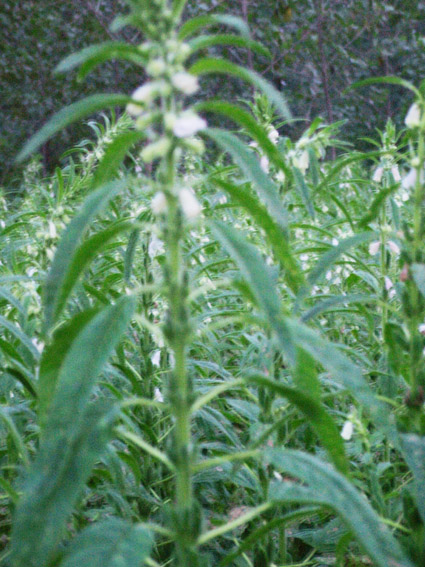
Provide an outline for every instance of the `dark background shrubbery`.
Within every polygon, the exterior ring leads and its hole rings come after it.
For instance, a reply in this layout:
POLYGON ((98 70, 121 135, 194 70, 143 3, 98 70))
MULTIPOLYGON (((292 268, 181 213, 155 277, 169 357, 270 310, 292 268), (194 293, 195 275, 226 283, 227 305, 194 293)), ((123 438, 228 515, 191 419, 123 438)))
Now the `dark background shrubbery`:
MULTIPOLYGON (((345 139, 354 143, 361 136, 373 136, 376 128, 381 128, 388 116, 400 121, 410 101, 409 93, 397 87, 379 86, 346 92, 346 88, 356 80, 373 76, 396 75, 419 84, 425 67, 425 2, 413 0, 299 0, 291 2, 280 0, 213 0, 199 2, 189 1, 187 16, 210 12, 229 12, 248 20, 253 36, 270 48, 273 56, 270 60, 232 48, 232 57, 236 62, 251 66, 275 83, 285 94, 295 116, 309 120, 320 114, 326 121, 349 120, 343 132, 345 139)), ((108 63, 99 68, 83 83, 76 83, 75 75, 60 77, 52 75, 53 68, 64 56, 89 44, 117 38, 137 42, 142 40, 133 29, 126 29, 118 34, 110 33, 109 26, 114 14, 125 10, 125 0, 87 0, 58 2, 54 0, 2 0, 0 7, 0 22, 2 33, 0 56, 0 184, 9 187, 20 184, 20 171, 13 166, 13 158, 26 139, 38 129, 52 113, 69 103, 96 92, 129 92, 144 80, 139 70, 126 64, 108 63)), ((66 130, 42 148, 42 163, 46 172, 52 169, 64 151, 90 132, 86 125, 82 124, 66 130)), ((227 81, 207 79, 203 84, 205 94, 216 94, 233 99, 250 97, 250 90, 242 91, 227 81)), ((306 126, 301 122, 292 127, 294 135, 306 126)))

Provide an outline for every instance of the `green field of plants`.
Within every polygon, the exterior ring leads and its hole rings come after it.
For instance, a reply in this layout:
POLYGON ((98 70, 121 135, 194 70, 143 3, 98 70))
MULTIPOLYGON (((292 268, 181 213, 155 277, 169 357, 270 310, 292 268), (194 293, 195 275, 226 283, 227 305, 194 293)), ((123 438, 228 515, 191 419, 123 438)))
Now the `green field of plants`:
POLYGON ((185 17, 186 0, 128 0, 129 12, 114 19, 113 30, 132 25, 145 35, 141 46, 111 40, 73 53, 60 63, 55 72, 83 78, 108 59, 131 62, 144 81, 133 93, 91 95, 60 110, 16 152, 23 169, 25 191, 0 196, 0 521, 0 564, 9 567, 322 567, 421 567, 425 566, 425 81, 414 84, 393 76, 356 82, 351 88, 361 91, 373 84, 408 89, 411 99, 400 130, 390 119, 373 138, 363 139, 361 151, 346 141, 346 122, 309 121, 300 137, 289 137, 287 127, 297 121, 281 92, 256 71, 217 54, 221 45, 268 56, 267 48, 253 39, 244 19, 218 14, 185 17), (62 165, 49 175, 43 173, 37 151, 48 140, 74 122, 87 122, 93 135, 63 152, 62 165), (203 97, 202 80, 209 75, 244 85, 238 100, 203 97))

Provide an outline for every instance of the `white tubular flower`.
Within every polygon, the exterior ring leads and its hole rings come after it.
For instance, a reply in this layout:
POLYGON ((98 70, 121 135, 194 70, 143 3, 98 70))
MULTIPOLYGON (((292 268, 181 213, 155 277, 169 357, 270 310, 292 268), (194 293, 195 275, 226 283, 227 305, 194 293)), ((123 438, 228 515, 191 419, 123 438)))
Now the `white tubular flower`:
POLYGON ((163 192, 159 192, 154 195, 154 196, 151 203, 151 208, 153 213, 157 215, 165 213, 167 210, 167 200, 165 195, 163 192))
MULTIPOLYGON (((402 179, 402 187, 405 189, 411 189, 415 187, 417 180, 418 172, 417 174, 417 170, 414 165, 410 170, 408 174, 402 179)), ((423 169, 420 175, 420 183, 423 183, 425 179, 425 172, 423 169)))
POLYGON ((284 174, 283 170, 279 170, 277 174, 276 175, 276 180, 281 183, 284 183, 286 178, 285 173, 284 174))
POLYGON ((399 253, 400 255, 400 249, 398 245, 394 242, 390 240, 388 242, 388 248, 394 253, 398 255, 399 253))
POLYGON ((155 350, 152 354, 151 358, 151 362, 153 366, 159 367, 160 366, 161 352, 160 350, 155 350))
POLYGON ((163 396, 159 388, 155 387, 154 390, 154 400, 163 404, 164 400, 163 396))
POLYGON ((398 166, 396 165, 391 168, 391 173, 393 177, 395 182, 397 183, 401 181, 401 178, 398 166))
POLYGON ((298 158, 294 158, 294 165, 304 174, 308 168, 309 164, 309 157, 308 153, 305 149, 298 158))
POLYGON ((200 204, 196 198, 192 190, 188 188, 184 188, 180 190, 178 197, 179 197, 180 204, 185 215, 188 219, 192 219, 198 216, 201 212, 202 208, 200 204))
POLYGON ((181 92, 186 95, 191 95, 197 92, 199 88, 198 78, 191 74, 183 71, 177 73, 172 76, 171 81, 174 87, 181 92))
POLYGON ((205 120, 196 114, 192 111, 186 111, 181 114, 176 120, 173 127, 173 132, 176 137, 180 138, 184 138, 192 136, 202 129, 206 128, 207 124, 205 120))
POLYGON ((274 128, 272 128, 268 134, 268 137, 270 141, 274 144, 277 144, 278 138, 279 140, 279 135, 278 131, 274 128))
POLYGON ((378 253, 380 246, 380 241, 374 241, 370 243, 369 248, 369 254, 373 256, 378 253))
POLYGON ((268 160, 267 156, 262 156, 260 160, 260 165, 262 169, 265 173, 268 173, 269 171, 269 158, 268 160))
POLYGON ((350 421, 346 421, 343 426, 341 433, 341 437, 346 441, 350 440, 353 434, 354 428, 353 423, 350 421))
POLYGON ((413 103, 410 107, 407 114, 405 119, 405 123, 408 128, 414 128, 419 126, 421 121, 421 113, 419 105, 417 103, 413 103))
POLYGON ((151 259, 152 258, 153 258, 160 254, 164 253, 164 245, 163 241, 159 239, 156 235, 152 235, 148 248, 148 253, 151 259))
POLYGON ((425 335, 425 323, 421 323, 423 324, 420 324, 418 328, 419 332, 421 335, 425 335))
POLYGON ((380 183, 382 179, 383 173, 384 172, 383 167, 379 166, 375 171, 373 175, 372 180, 375 182, 380 183))
POLYGON ((50 220, 48 221, 49 231, 49 236, 51 239, 55 239, 57 237, 57 233, 55 224, 50 220))

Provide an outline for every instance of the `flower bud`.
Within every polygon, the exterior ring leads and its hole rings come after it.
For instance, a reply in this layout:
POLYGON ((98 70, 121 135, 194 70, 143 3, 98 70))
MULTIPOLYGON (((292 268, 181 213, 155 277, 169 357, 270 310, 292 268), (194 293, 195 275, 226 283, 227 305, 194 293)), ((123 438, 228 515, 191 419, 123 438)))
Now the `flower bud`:
POLYGON ((186 148, 190 150, 194 153, 198 155, 202 155, 203 154, 205 150, 205 146, 202 140, 198 138, 194 137, 189 137, 184 140, 184 144, 186 148))
POLYGON ((161 75, 165 72, 166 68, 166 64, 164 60, 160 58, 157 58, 152 60, 147 64, 146 69, 147 74, 153 77, 157 77, 161 75))
POLYGON ((155 142, 152 143, 147 146, 141 151, 140 155, 143 160, 148 163, 158 158, 164 157, 171 148, 171 140, 164 137, 155 142))

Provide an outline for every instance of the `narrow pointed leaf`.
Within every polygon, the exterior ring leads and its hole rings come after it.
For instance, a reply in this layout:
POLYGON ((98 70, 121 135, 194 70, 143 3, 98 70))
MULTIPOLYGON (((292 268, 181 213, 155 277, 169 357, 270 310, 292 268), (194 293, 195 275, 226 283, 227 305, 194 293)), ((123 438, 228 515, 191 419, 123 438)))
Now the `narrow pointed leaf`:
POLYGON ((237 36, 229 34, 218 34, 214 35, 205 35, 199 36, 188 42, 193 52, 213 46, 221 45, 239 47, 243 47, 267 57, 271 57, 270 51, 260 43, 245 37, 237 36))
POLYGON ((106 61, 114 59, 130 61, 142 66, 146 63, 146 58, 136 46, 123 42, 110 41, 99 44, 90 46, 70 55, 60 62, 53 72, 58 73, 66 73, 77 67, 81 66, 78 76, 79 80, 83 79, 90 71, 98 65, 106 61))
POLYGON ((235 16, 223 14, 218 14, 216 15, 208 15, 195 17, 185 22, 180 28, 178 35, 179 39, 183 40, 196 33, 199 29, 216 25, 226 25, 226 26, 237 30, 243 36, 250 37, 249 29, 246 23, 242 19, 235 16))
POLYGON ((62 109, 57 113, 34 135, 30 139, 16 157, 16 161, 19 163, 23 161, 27 158, 43 144, 64 128, 72 123, 98 111, 118 106, 123 106, 131 100, 129 96, 118 94, 100 94, 87 97, 84 99, 74 103, 67 107, 62 109))
POLYGON ((120 519, 110 518, 87 528, 74 539, 61 565, 63 567, 107 567, 142 567, 152 548, 153 540, 151 533, 146 527, 128 522, 120 519))
POLYGON ((412 434, 400 434, 400 444, 402 453, 406 461, 414 476, 414 490, 416 503, 423 522, 425 523, 425 446, 425 437, 412 434))
POLYGON ((302 172, 297 168, 293 166, 293 176, 295 184, 295 187, 303 202, 309 215, 313 220, 315 217, 315 213, 313 204, 311 200, 310 193, 309 189, 304 179, 302 172))
POLYGON ((261 200, 267 207, 270 213, 285 231, 288 224, 287 213, 283 206, 276 186, 262 169, 256 155, 241 142, 238 137, 228 132, 217 129, 206 129, 204 133, 216 142, 221 148, 229 153, 248 179, 252 182, 257 193, 261 200))
POLYGON ((320 402, 320 398, 316 399, 301 390, 287 386, 262 376, 253 375, 246 378, 247 381, 263 386, 284 397, 296 406, 305 416, 324 447, 335 466, 341 473, 347 474, 349 469, 342 438, 340 432, 335 423, 320 402))
POLYGON ((100 188, 96 191, 89 195, 79 212, 73 219, 66 229, 59 243, 49 272, 47 278, 45 292, 45 313, 46 327, 49 328, 55 321, 60 314, 60 310, 63 306, 63 300, 59 301, 63 293, 62 289, 65 284, 70 273, 74 256, 83 235, 93 219, 106 205, 112 197, 116 195, 124 186, 125 181, 120 181, 112 182, 100 188))
POLYGON ((224 59, 212 58, 205 58, 197 61, 190 67, 190 72, 196 75, 213 74, 222 74, 234 76, 251 84, 260 91, 265 94, 276 110, 284 120, 291 120, 292 116, 285 100, 281 93, 270 83, 253 71, 239 66, 224 59))
POLYGON ((237 264, 248 284, 258 304, 262 309, 266 315, 268 321, 278 336, 280 343, 292 361, 295 361, 295 352, 291 335, 288 330, 285 320, 281 312, 281 305, 280 300, 270 276, 268 267, 266 266, 257 250, 242 237, 237 231, 225 224, 220 222, 213 222, 212 227, 214 234, 237 264))
POLYGON ((269 491, 269 497, 272 501, 285 503, 292 502, 315 504, 321 504, 336 511, 362 548, 365 550, 378 567, 414 567, 408 559, 389 530, 380 520, 378 516, 366 500, 353 486, 348 480, 329 465, 308 454, 293 450, 267 449, 265 453, 265 459, 279 470, 303 481, 307 486, 284 482, 272 482, 269 491))

